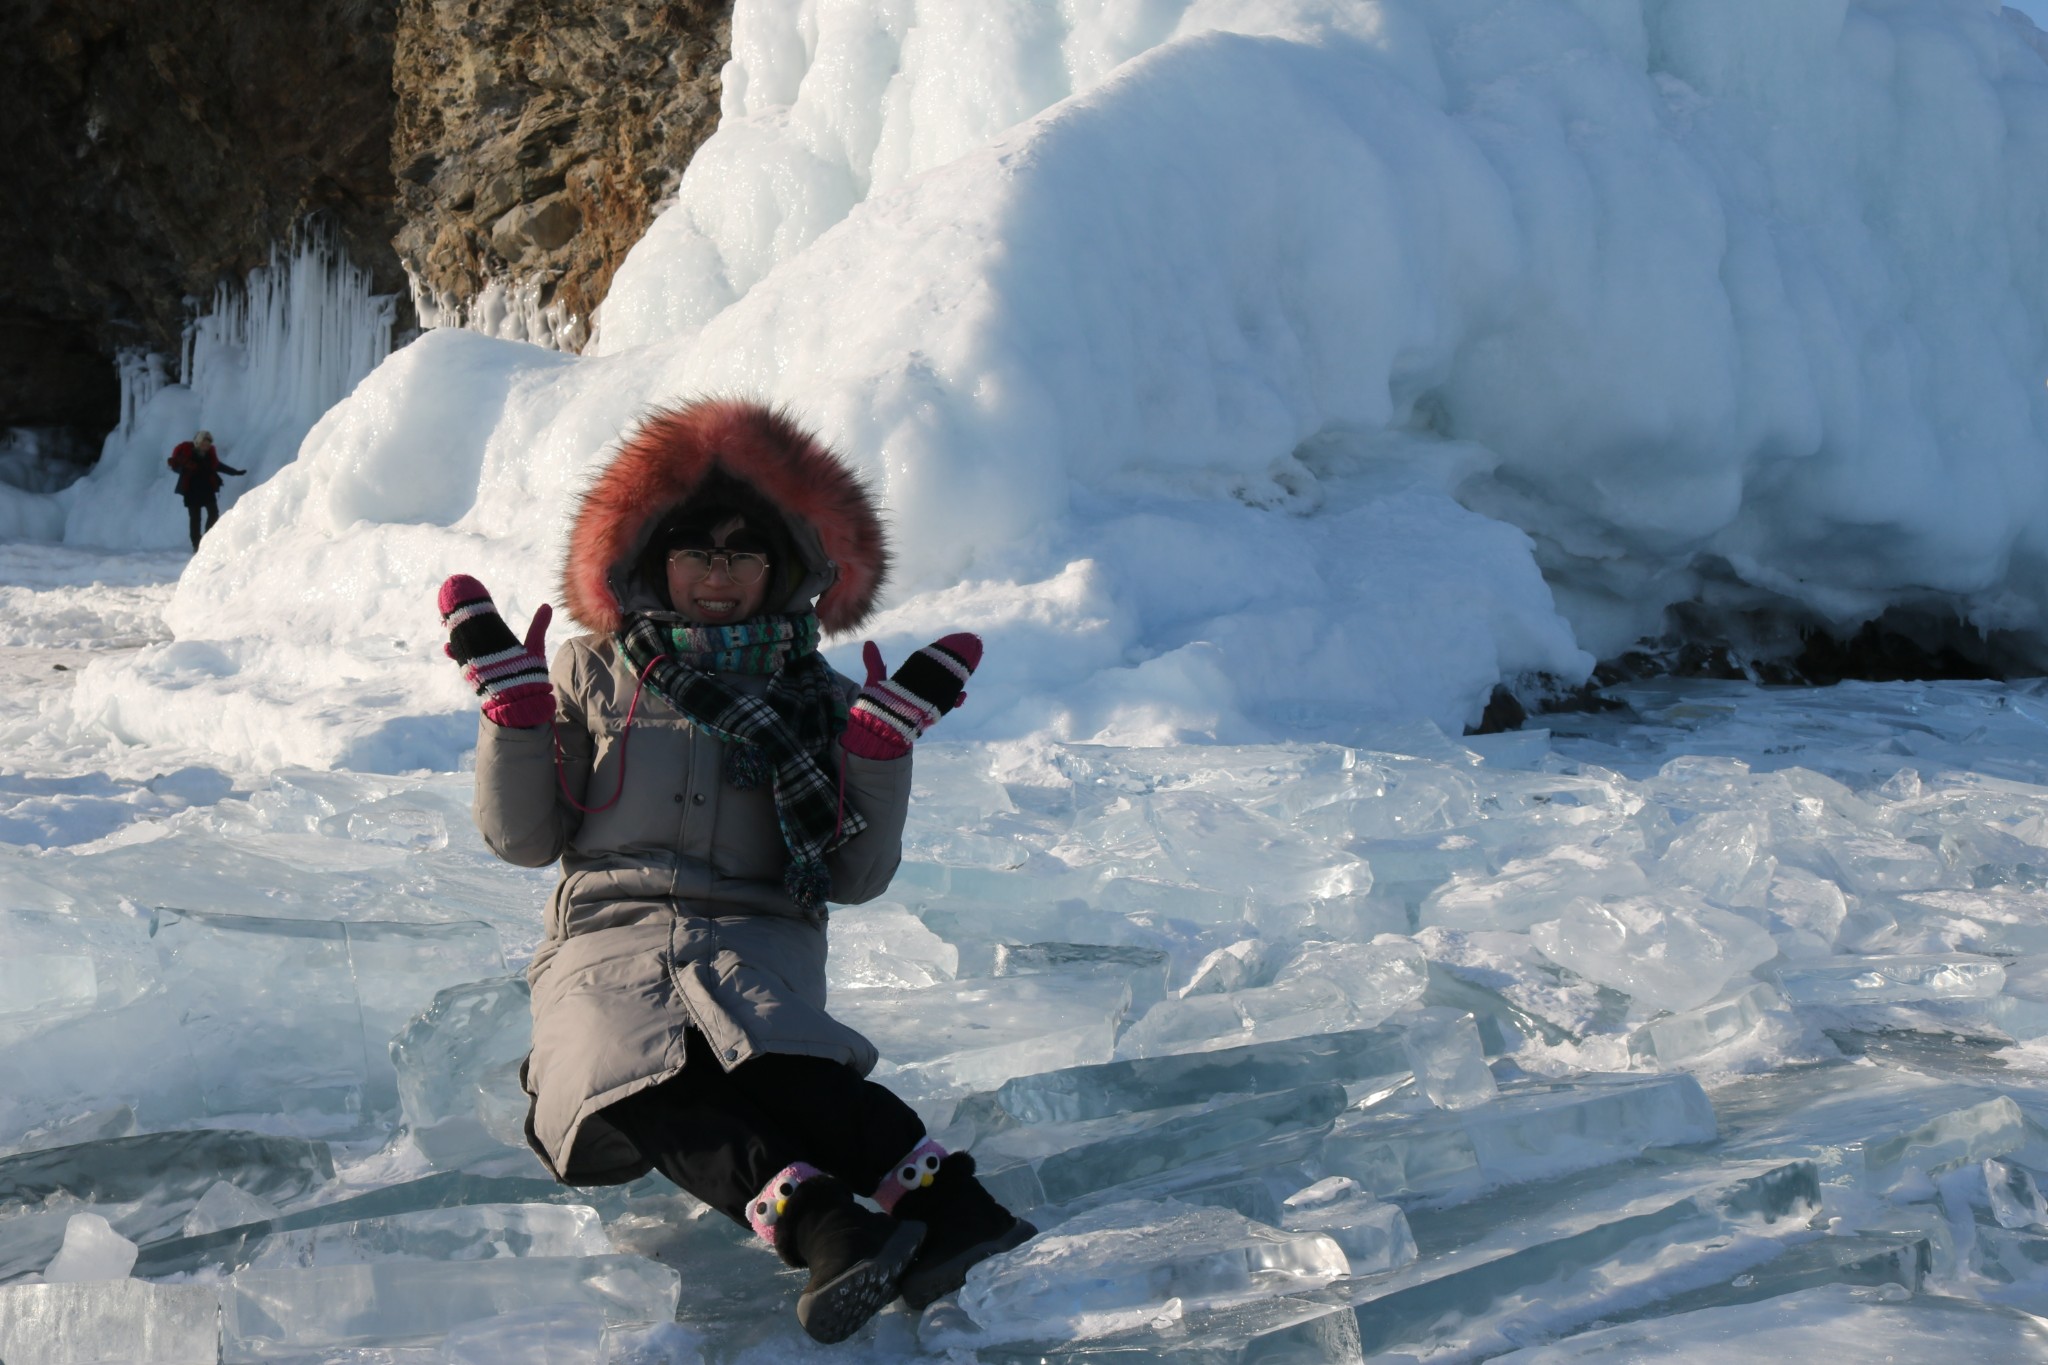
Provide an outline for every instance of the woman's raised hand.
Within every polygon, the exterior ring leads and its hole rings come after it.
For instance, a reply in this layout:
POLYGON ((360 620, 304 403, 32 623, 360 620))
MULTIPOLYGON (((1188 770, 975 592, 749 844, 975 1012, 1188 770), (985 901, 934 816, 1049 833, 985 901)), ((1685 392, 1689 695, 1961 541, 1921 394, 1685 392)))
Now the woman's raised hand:
POLYGON ((870 640, 862 649, 868 679, 849 711, 849 721, 841 742, 848 753, 869 759, 893 759, 903 756, 926 729, 965 700, 965 685, 982 659, 983 643, 978 635, 962 632, 945 636, 913 653, 894 674, 886 678, 880 649, 870 640))
POLYGON ((537 608, 523 643, 514 637, 482 583, 466 574, 450 576, 441 586, 438 602, 442 623, 451 635, 444 652, 462 666, 464 676, 483 699, 482 714, 497 725, 529 729, 551 723, 555 714, 555 699, 549 680, 544 638, 553 612, 547 603, 537 608))

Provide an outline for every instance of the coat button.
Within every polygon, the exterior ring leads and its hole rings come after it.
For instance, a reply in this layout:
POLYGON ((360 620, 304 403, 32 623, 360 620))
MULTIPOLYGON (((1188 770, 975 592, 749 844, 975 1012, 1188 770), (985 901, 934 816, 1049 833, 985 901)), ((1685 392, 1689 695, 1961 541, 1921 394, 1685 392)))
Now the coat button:
POLYGON ((684 799, 683 793, 676 793, 673 797, 673 801, 678 804, 682 803, 684 799))
POLYGON ((705 803, 706 798, 704 794, 700 792, 693 795, 692 800, 694 804, 701 805, 705 803))

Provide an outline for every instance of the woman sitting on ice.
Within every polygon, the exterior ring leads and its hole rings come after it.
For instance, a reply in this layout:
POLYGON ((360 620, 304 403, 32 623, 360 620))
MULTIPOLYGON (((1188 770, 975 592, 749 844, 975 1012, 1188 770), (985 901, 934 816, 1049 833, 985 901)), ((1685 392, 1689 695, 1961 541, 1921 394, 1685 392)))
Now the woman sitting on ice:
POLYGON ((889 565, 882 527, 863 485, 836 456, 777 412, 742 402, 700 402, 647 420, 583 499, 573 526, 563 589, 572 616, 590 630, 545 660, 546 605, 520 644, 474 578, 450 577, 439 595, 451 653, 484 700, 477 755, 476 824, 494 852, 519 866, 563 865, 531 968, 533 1044, 521 1077, 531 1100, 528 1139, 555 1178, 577 1186, 631 1181, 651 1168, 757 1233, 788 1263, 812 1271, 797 1314, 814 1339, 843 1340, 898 1293, 915 1309, 958 1287, 971 1265, 1032 1235, 981 1187, 968 1154, 946 1154, 907 1105, 865 1076, 878 1059, 872 1043, 825 1012, 827 902, 860 903, 882 894, 897 868, 911 783, 911 742, 958 701, 982 650, 977 636, 952 634, 918 652, 890 679, 870 643, 864 688, 834 672, 816 651, 820 630, 847 631, 867 618, 889 565))

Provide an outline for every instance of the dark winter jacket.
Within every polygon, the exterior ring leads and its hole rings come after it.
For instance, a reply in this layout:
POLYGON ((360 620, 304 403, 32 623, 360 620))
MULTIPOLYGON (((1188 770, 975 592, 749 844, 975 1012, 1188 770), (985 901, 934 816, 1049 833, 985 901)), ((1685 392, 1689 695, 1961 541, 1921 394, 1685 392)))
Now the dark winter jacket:
POLYGON ((222 485, 221 473, 243 475, 247 471, 226 465, 220 459, 216 448, 210 447, 203 450, 188 440, 176 446, 167 463, 178 475, 175 492, 187 502, 203 504, 213 501, 222 485))
MULTIPOLYGON (((686 1028, 699 1029, 728 1070, 763 1052, 830 1057, 865 1073, 877 1060, 871 1043, 825 1013, 826 914, 801 910, 782 886, 787 854, 768 789, 737 790, 723 780, 723 744, 647 689, 627 731, 637 680, 611 638, 625 612, 663 609, 635 571, 650 534, 716 466, 749 483, 784 513, 805 573, 786 598, 763 609, 794 610, 813 601, 827 631, 845 631, 866 618, 887 568, 881 525, 858 480, 830 453, 788 422, 751 403, 701 403, 643 426, 584 499, 573 528, 562 596, 571 615, 594 633, 567 641, 551 661, 558 716, 553 727, 525 730, 481 722, 475 814, 485 841, 506 860, 532 867, 562 861, 542 943, 529 969, 535 1032, 523 1079, 531 1100, 528 1138, 553 1174, 575 1185, 632 1180, 649 1166, 600 1111, 684 1069, 686 1028)), ((861 759, 833 747, 845 803, 867 820, 867 829, 828 856, 834 902, 858 903, 882 894, 899 864, 912 761, 861 759)), ((759 693, 766 679, 724 674, 727 683, 759 693)))

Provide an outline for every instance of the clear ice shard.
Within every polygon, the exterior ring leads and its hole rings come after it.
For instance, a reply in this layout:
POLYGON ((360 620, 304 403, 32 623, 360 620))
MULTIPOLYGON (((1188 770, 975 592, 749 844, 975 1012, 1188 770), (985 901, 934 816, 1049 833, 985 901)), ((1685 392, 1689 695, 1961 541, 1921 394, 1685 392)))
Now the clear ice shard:
POLYGON ((1331 1177, 1299 1190, 1283 1202, 1279 1211, 1280 1226, 1290 1231, 1319 1233, 1331 1237, 1345 1253, 1353 1276, 1368 1276, 1389 1273, 1417 1259, 1417 1249, 1404 1213, 1397 1205, 1378 1200, 1345 1177, 1331 1177))
POLYGON ((1495 1102, 1459 1111, 1345 1115, 1324 1141, 1322 1161, 1329 1172, 1346 1176, 1378 1195, 1446 1196, 1467 1194, 1481 1188, 1549 1178, 1638 1156, 1647 1149, 1710 1142, 1717 1132, 1714 1110, 1695 1079, 1681 1073, 1661 1077, 1579 1075, 1568 1082, 1524 1081, 1502 1086, 1495 1102))
POLYGON ((1119 975, 1082 974, 982 978, 944 983, 918 991, 876 990, 848 992, 832 1000, 834 1016, 871 1038, 886 1059, 872 1077, 910 1099, 991 1089, 1016 1076, 1109 1060, 1132 998, 1130 984, 1119 975))
POLYGON ((1183 997, 1232 991, 1252 986, 1264 959, 1264 945, 1257 940, 1246 939, 1237 941, 1211 952, 1198 963, 1187 984, 1177 993, 1183 997))
POLYGON ((1744 1305, 1717 1308, 1603 1328, 1550 1344, 1495 1357, 1499 1365, 1577 1365, 1581 1362, 1656 1360, 1662 1365, 1723 1365, 1733 1359, 1796 1361, 1843 1360, 1997 1361, 2011 1365, 2048 1361, 2048 1331, 2039 1320, 2018 1311, 1946 1297, 1891 1295, 1851 1286, 1829 1286, 1744 1305))
MULTIPOLYGON (((496 1204, 557 1204, 587 1195, 542 1176, 489 1176, 465 1172, 445 1172, 375 1188, 349 1197, 298 1208, 265 1221, 224 1228, 212 1233, 144 1243, 135 1273, 154 1278, 211 1268, 224 1273, 243 1267, 265 1239, 276 1234, 368 1222, 424 1211, 496 1204)), ((634 1184, 599 1202, 613 1208, 617 1199, 631 1199, 642 1186, 634 1184)))
POLYGON ((90 1007, 99 995, 92 957, 82 954, 24 955, 0 962, 0 1018, 22 1015, 46 1017, 49 1012, 90 1007))
POLYGON ((186 1216, 180 1232, 186 1237, 203 1236, 223 1229, 276 1218, 280 1211, 270 1202, 251 1195, 226 1180, 217 1180, 209 1187, 186 1216))
POLYGON ((1352 1297, 1367 1358, 1388 1354, 1463 1360, 1487 1358, 1532 1337, 1553 1335, 1690 1291, 1703 1283, 1725 1282, 1780 1255, 1788 1243, 1812 1237, 1806 1222, 1821 1209, 1821 1188, 1813 1164, 1754 1162, 1592 1172, 1437 1213, 1410 1214, 1422 1257, 1408 1267, 1361 1285, 1352 1297))
POLYGON ((1874 831, 1847 838, 1830 838, 1822 846, 1825 858, 1832 863, 1836 881, 1847 891, 1858 895, 1873 896, 1969 886, 1968 877, 1950 868, 1936 851, 1916 843, 1874 831))
POLYGON ((967 1097, 956 1110, 955 1119, 972 1118, 982 1131, 996 1131, 1017 1124, 1045 1124, 1077 1121, 1202 1103, 1221 1095, 1272 1093, 1328 1081, 1344 1085, 1406 1073, 1410 1064, 1402 1028, 1383 1026, 1196 1053, 1117 1061, 1013 1078, 991 1093, 967 1097))
POLYGON ((1992 1214, 1999 1227, 2008 1229, 2033 1228, 2048 1232, 2048 1205, 2032 1173, 2024 1167, 1988 1157, 1982 1165, 1992 1214))
POLYGON ((942 1321, 920 1342, 931 1351, 1005 1342, 1085 1340, 1253 1300, 1297 1294, 1326 1285, 1351 1273, 1344 1253, 1331 1238, 1315 1233, 1292 1233, 1261 1225, 1227 1210, 1134 1200, 1109 1205, 1078 1215, 1015 1251, 975 1266, 957 1299, 972 1331, 945 1331, 942 1321))
POLYGON ((1532 925, 1529 936, 1548 959, 1569 970, 1661 1010, 1695 1009, 1719 995, 1727 983, 1777 956, 1779 947, 1766 930, 1746 918, 1668 889, 1654 896, 1575 901, 1564 907, 1558 919, 1532 925))
POLYGON ((1122 979, 1129 984, 1132 998, 1127 1012, 1134 1018, 1165 997, 1172 959, 1163 950, 1127 945, 1102 945, 1054 941, 1025 944, 999 943, 994 947, 994 975, 998 977, 1029 976, 1072 976, 1122 979))
POLYGON ((424 1156, 443 1169, 525 1148, 524 1127, 528 1102, 517 1075, 531 1042, 530 990, 523 976, 510 976, 449 986, 436 993, 424 1010, 404 1024, 388 1044, 403 1118, 424 1156))
POLYGON ((834 909, 831 930, 831 950, 827 965, 829 990, 835 995, 841 991, 880 988, 916 989, 955 979, 959 969, 959 949, 926 927, 914 914, 896 902, 883 901, 834 909))
POLYGON ((214 1365, 220 1361, 218 1296, 212 1287, 199 1285, 159 1285, 131 1279, 85 1283, 0 1286, 0 1359, 11 1365, 214 1365))
MULTIPOLYGON (((585 1365, 614 1365, 623 1353, 609 1349, 610 1339, 639 1332, 628 1327, 611 1337, 600 1308, 583 1304, 566 1307, 552 1305, 514 1310, 461 1325, 448 1333, 434 1359, 435 1365, 585 1365)), ((667 1353, 637 1357, 627 1347, 624 1360, 647 1359, 666 1365, 675 1358, 667 1353)))
POLYGON ((332 1116, 344 1128, 358 1127, 375 1111, 395 1108, 399 1099, 386 1041, 445 986, 504 973, 497 931, 482 921, 435 924, 295 919, 184 911, 160 911, 154 930, 166 987, 178 1010, 177 1039, 196 1076, 206 1115, 311 1111, 332 1116))
POLYGON ((1327 1082, 1276 1093, 1212 1102, 1187 1112, 1167 1111, 1009 1130, 979 1145, 992 1187, 1014 1192, 1031 1206, 1041 1203, 1065 1203, 1111 1192, 1164 1194, 1311 1157, 1321 1135, 1348 1103, 1343 1086, 1327 1082), (1025 1181, 1015 1167, 1027 1166, 1035 1178, 1025 1181))
POLYGON ((1525 932, 1539 922, 1553 919, 1577 902, 1647 894, 1650 885, 1639 865, 1629 857, 1572 844, 1542 856, 1508 863, 1497 872, 1462 874, 1429 894, 1420 908, 1418 922, 1421 926, 1525 932))
POLYGON ((251 1194, 274 1203, 288 1203, 308 1195, 333 1179, 333 1164, 326 1143, 217 1130, 140 1135, 0 1158, 0 1280, 42 1269, 61 1246, 68 1214, 82 1210, 99 1213, 123 1236, 139 1245, 180 1236, 187 1215, 218 1180, 224 1179, 251 1194))
POLYGON ((457 1262, 405 1260, 281 1270, 244 1270, 230 1277, 221 1294, 221 1360, 228 1365, 387 1347, 433 1345, 460 1329, 520 1311, 598 1312, 607 1328, 648 1325, 673 1319, 680 1281, 676 1271, 640 1257, 611 1255, 582 1257, 515 1257, 457 1262))
POLYGON ((1836 1006, 1958 1000, 1987 1000, 1999 995, 2004 986, 2004 969, 1996 959, 1974 954, 1948 953, 1908 955, 1861 955, 1819 960, 1803 960, 1777 969, 1776 976, 1781 989, 1795 1004, 1836 1006))
POLYGON ((1662 890, 1670 889, 1695 893, 1723 906, 1756 906, 1764 900, 1775 863, 1764 851, 1769 839, 1768 821, 1746 811, 1715 811, 1690 820, 1667 847, 1651 872, 1652 883, 1662 890))
POLYGON ((1486 1064, 1478 1030, 1473 1015, 1450 1008, 1423 1008, 1399 1016, 1404 1046, 1416 1083, 1432 1103, 1443 1109, 1467 1109, 1493 1100, 1498 1092, 1495 1078, 1486 1064))
POLYGON ((1277 971, 1270 985, 1161 1001, 1145 1014, 1116 1043, 1118 1057, 1148 1057, 1217 1049, 1366 1027, 1378 1023, 1420 998, 1428 981, 1427 961, 1412 940, 1389 937, 1367 944, 1311 943, 1277 971))
POLYGON ((1204 792, 1185 789, 1120 797, 1097 816, 1078 822, 1069 843, 1086 847, 1097 875, 1197 887, 1243 902, 1246 897, 1278 903, 1304 900, 1341 879, 1361 893, 1371 888, 1371 873, 1360 860, 1233 800, 1204 792))
POLYGON ((51 1283, 78 1283, 125 1279, 135 1264, 138 1249, 135 1244, 115 1231, 105 1218, 93 1213, 79 1213, 68 1216, 61 1250, 44 1271, 44 1278, 51 1283))
POLYGON ((2016 1152, 2030 1140, 2027 1119, 2014 1101, 1990 1087, 1939 1080, 1902 1069, 1869 1065, 1837 1064, 1782 1071, 1717 1087, 1715 1101, 1722 1118, 1726 1150, 1734 1154, 1813 1157, 1830 1181, 1883 1193, 1913 1176, 2016 1152))
POLYGON ((470 1261, 514 1257, 582 1257, 614 1254, 615 1249, 597 1210, 583 1205, 489 1204, 427 1210, 270 1233, 251 1250, 250 1269, 277 1269, 366 1264, 395 1260, 470 1261))
POLYGON ((1718 999, 1694 1009, 1668 1014, 1636 1029, 1628 1036, 1631 1057, 1672 1067, 1754 1032, 1768 1013, 1785 1008, 1784 998, 1768 982, 1742 982, 1718 999))
POLYGON ((1909 1293, 1919 1293, 1933 1268, 1934 1254, 1929 1235, 1918 1231, 1887 1233, 1835 1233, 1788 1245, 1777 1255, 1731 1279, 1672 1296, 1648 1310, 1610 1315, 1608 1321, 1623 1321, 1642 1316, 1665 1317, 1704 1309, 1747 1303, 1830 1285, 1886 1286, 1909 1293))

